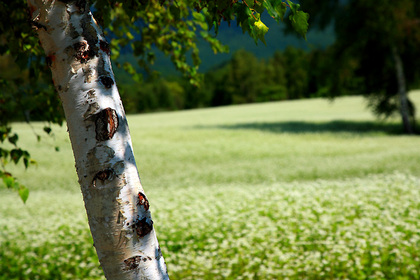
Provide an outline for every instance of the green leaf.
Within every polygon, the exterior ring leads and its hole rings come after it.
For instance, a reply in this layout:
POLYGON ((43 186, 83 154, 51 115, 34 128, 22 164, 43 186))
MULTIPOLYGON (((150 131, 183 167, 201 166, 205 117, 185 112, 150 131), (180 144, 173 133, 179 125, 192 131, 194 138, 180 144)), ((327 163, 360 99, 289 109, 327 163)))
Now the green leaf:
POLYGON ((244 1, 248 6, 249 8, 253 8, 254 4, 254 0, 244 0, 244 1))
POLYGON ((260 20, 259 20, 254 23, 255 28, 254 31, 257 38, 261 40, 264 44, 266 44, 264 36, 268 32, 269 28, 260 20))
POLYGON ((292 25, 296 32, 303 36, 306 41, 306 32, 307 34, 309 23, 308 25, 309 14, 306 13, 302 11, 298 11, 294 14, 291 14, 289 17, 290 20, 292 25))
POLYGON ((8 189, 12 189, 18 191, 19 195, 24 203, 26 202, 29 196, 29 189, 25 187, 25 186, 18 183, 14 177, 10 173, 6 172, 0 171, 0 176, 3 180, 3 182, 6 186, 8 189))
POLYGON ((248 7, 246 5, 242 4, 237 4, 235 11, 236 13, 238 25, 241 25, 249 21, 249 18, 252 17, 252 13, 248 7))
POLYGON ((15 134, 14 135, 8 138, 8 141, 15 146, 16 146, 18 140, 18 136, 19 135, 15 134))
POLYGON ((278 23, 280 20, 283 21, 285 13, 286 13, 287 9, 287 5, 283 2, 276 0, 265 0, 263 3, 263 4, 270 16, 274 18, 278 23))
POLYGON ((6 159, 9 155, 10 154, 9 150, 7 150, 0 148, 0 158, 5 158, 2 160, 6 160, 6 159))
POLYGON ((192 14, 193 18, 198 21, 204 22, 205 20, 205 16, 203 14, 193 11, 192 14))
POLYGON ((254 10, 258 13, 260 14, 263 13, 263 12, 265 8, 263 2, 265 1, 260 2, 262 1, 258 1, 254 2, 254 10))
POLYGON ((241 26, 243 33, 248 32, 253 39, 257 42, 257 37, 255 36, 253 23, 254 19, 251 10, 244 4, 242 3, 237 5, 235 11, 236 11, 237 19, 237 24, 241 26))
POLYGON ((9 189, 13 188, 13 187, 15 183, 15 179, 14 178, 11 174, 7 173, 3 173, 2 176, 3 181, 7 188, 9 189))
POLYGON ((173 5, 172 4, 169 8, 169 11, 172 16, 173 16, 175 21, 178 21, 181 17, 181 12, 179 8, 173 5))
POLYGON ((224 10, 229 7, 230 1, 222 0, 218 0, 216 1, 217 7, 217 9, 220 10, 224 10))
POLYGON ((22 156, 23 156, 24 152, 23 150, 19 149, 14 149, 10 151, 10 156, 12 160, 15 164, 17 164, 22 156))
POLYGON ((26 168, 28 168, 29 164, 29 160, 31 160, 27 157, 24 157, 23 160, 25 167, 26 168))
POLYGON ((291 11, 293 14, 297 13, 300 7, 300 5, 298 4, 296 4, 291 1, 287 0, 287 2, 290 7, 291 11))
POLYGON ((26 203, 27 200, 29 196, 29 189, 22 185, 20 185, 20 187, 18 191, 19 195, 24 203, 26 203))
POLYGON ((2 142, 6 139, 8 134, 10 133, 11 129, 6 127, 0 127, 0 142, 2 142))
POLYGON ((47 134, 50 134, 52 130, 50 127, 45 126, 43 129, 47 134))

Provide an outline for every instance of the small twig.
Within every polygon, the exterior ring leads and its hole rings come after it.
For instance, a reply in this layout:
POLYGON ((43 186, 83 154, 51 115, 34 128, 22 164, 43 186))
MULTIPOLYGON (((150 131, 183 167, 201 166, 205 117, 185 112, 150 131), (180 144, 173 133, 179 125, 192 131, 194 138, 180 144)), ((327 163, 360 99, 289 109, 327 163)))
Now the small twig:
POLYGON ((257 22, 257 19, 254 15, 251 8, 249 7, 245 0, 243 0, 243 4, 244 2, 246 6, 250 9, 251 13, 251 14, 257 22))

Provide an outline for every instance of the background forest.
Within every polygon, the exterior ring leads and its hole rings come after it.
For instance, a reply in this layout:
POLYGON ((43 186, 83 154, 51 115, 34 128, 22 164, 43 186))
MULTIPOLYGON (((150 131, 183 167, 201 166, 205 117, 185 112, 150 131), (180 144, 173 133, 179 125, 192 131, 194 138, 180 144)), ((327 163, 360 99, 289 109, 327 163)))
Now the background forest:
MULTIPOLYGON (((334 73, 328 70, 333 67, 333 60, 328 50, 321 50, 307 51, 289 46, 283 51, 276 51, 271 58, 259 59, 252 53, 242 49, 235 52, 231 59, 209 69, 204 75, 203 85, 199 87, 191 86, 189 82, 181 77, 163 77, 159 75, 152 75, 145 79, 141 85, 134 83, 126 83, 121 86, 122 97, 126 102, 126 110, 130 113, 145 112, 165 110, 176 110, 248 103, 287 100, 316 97, 332 97, 330 93, 333 86, 332 81, 334 73)), ((343 94, 352 95, 361 93, 354 87, 343 88, 343 94)), ((357 84, 357 77, 353 76, 348 78, 352 81, 357 84)))

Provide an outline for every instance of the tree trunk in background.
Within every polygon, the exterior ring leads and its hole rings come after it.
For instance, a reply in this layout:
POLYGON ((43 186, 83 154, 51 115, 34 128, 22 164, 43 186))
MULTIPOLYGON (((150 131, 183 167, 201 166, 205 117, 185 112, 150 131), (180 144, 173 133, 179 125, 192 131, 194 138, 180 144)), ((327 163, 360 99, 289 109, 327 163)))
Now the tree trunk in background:
POLYGON ((392 50, 393 59, 395 64, 397 83, 398 81, 398 97, 399 101, 400 111, 405 132, 409 134, 414 134, 414 129, 413 125, 410 121, 410 112, 406 88, 405 74, 404 73, 403 64, 400 56, 396 47, 393 45, 392 50))
POLYGON ((28 0, 31 17, 47 57, 47 63, 51 68, 55 87, 59 94, 63 104, 70 138, 76 163, 76 168, 84 200, 90 227, 98 257, 107 279, 169 279, 153 226, 148 202, 141 185, 133 153, 132 145, 125 114, 114 79, 109 56, 109 46, 89 10, 87 1, 60 1, 28 0))

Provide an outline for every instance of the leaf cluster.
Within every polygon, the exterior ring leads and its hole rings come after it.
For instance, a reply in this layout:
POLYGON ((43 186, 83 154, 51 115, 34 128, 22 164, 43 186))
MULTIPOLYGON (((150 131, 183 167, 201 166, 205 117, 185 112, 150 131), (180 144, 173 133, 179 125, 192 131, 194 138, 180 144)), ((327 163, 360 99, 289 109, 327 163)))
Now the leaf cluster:
POLYGON ((225 1, 199 1, 195 8, 199 11, 204 11, 207 21, 210 26, 214 26, 216 34, 218 31, 218 27, 223 20, 229 22, 236 20, 237 25, 241 27, 243 32, 248 34, 254 39, 256 43, 260 40, 265 44, 264 36, 268 32, 268 28, 261 20, 261 15, 264 11, 268 12, 270 16, 278 22, 282 22, 289 7, 290 9, 290 14, 289 18, 295 31, 306 38, 306 34, 308 29, 308 21, 309 15, 299 10, 300 5, 296 4, 291 1, 267 0, 245 0, 239 1, 235 0, 225 1))
MULTIPOLYGON (((308 29, 308 14, 299 10, 300 5, 290 1, 268 0, 252 1, 254 0, 240 1, 235 0, 203 1, 194 0, 174 1, 157 0, 147 1, 134 1, 126 2, 98 0, 93 2, 94 14, 100 24, 104 26, 106 35, 112 38, 111 42, 114 60, 122 52, 132 50, 137 58, 137 62, 142 68, 149 69, 149 65, 154 63, 156 58, 155 51, 160 51, 169 56, 177 69, 190 79, 190 83, 198 85, 201 79, 197 71, 200 62, 198 43, 200 39, 207 42, 215 53, 227 52, 228 48, 215 38, 221 23, 236 21, 237 25, 241 27, 244 33, 248 33, 256 42, 261 41, 265 43, 264 35, 268 32, 268 28, 261 20, 261 15, 265 10, 278 22, 282 21, 289 8, 290 12, 289 19, 297 32, 304 37, 308 29)), ((129 62, 121 66, 136 77, 135 69, 129 62)))
POLYGON ((17 165, 21 159, 26 169, 30 164, 34 164, 36 162, 31 159, 28 151, 22 149, 17 146, 18 138, 19 138, 17 134, 11 132, 11 128, 7 127, 0 127, 0 143, 3 145, 0 148, 0 161, 2 168, 0 171, 0 177, 3 181, 4 186, 9 189, 17 190, 23 202, 27 202, 26 201, 29 195, 29 190, 23 185, 18 182, 16 178, 12 176, 12 174, 6 171, 5 167, 8 162, 12 162, 17 165), (9 149, 4 147, 4 142, 8 142, 9 146, 11 143, 12 147, 9 149))

